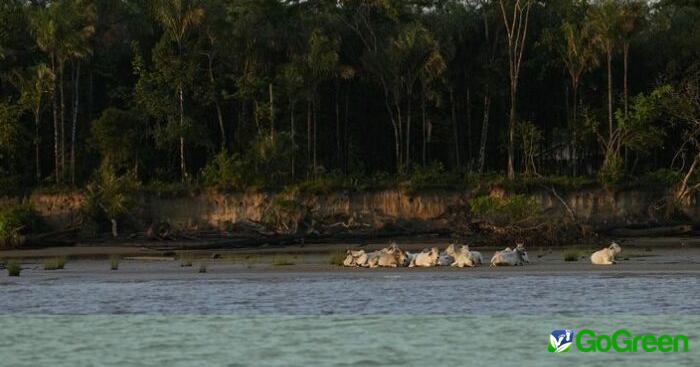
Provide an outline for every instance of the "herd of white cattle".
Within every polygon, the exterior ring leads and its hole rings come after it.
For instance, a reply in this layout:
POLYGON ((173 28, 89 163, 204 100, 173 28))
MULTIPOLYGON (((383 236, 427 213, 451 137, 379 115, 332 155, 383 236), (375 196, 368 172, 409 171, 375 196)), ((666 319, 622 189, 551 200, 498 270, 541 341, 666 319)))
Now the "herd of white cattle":
MULTIPOLYGON (((378 251, 368 252, 361 250, 347 250, 343 265, 347 267, 362 267, 366 268, 389 267, 433 267, 437 266, 472 267, 484 264, 483 258, 480 252, 470 250, 469 245, 461 245, 451 244, 441 252, 437 247, 428 248, 418 253, 413 253, 400 249, 396 243, 392 243, 391 245, 378 251)), ((523 242, 517 242, 514 250, 509 247, 503 250, 495 252, 490 262, 490 267, 505 266, 520 266, 530 263, 528 255, 523 242)), ((610 246, 595 252, 590 257, 592 264, 597 265, 608 265, 615 264, 615 256, 623 250, 618 244, 613 242, 610 246)))

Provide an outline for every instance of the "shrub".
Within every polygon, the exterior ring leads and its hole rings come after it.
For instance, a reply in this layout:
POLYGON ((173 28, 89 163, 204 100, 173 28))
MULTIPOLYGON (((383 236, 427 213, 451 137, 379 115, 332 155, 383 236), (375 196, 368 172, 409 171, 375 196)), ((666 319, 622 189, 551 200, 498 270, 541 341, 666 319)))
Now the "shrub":
POLYGON ((99 168, 90 184, 87 185, 87 192, 86 199, 81 209, 84 223, 88 224, 93 221, 92 229, 103 230, 108 229, 116 231, 116 227, 112 226, 112 221, 119 222, 127 220, 132 212, 137 208, 138 202, 137 196, 140 189, 140 184, 134 175, 130 172, 120 176, 115 173, 109 166, 104 165, 99 168))
POLYGON ((273 264, 276 266, 287 266, 294 265, 295 263, 291 257, 287 255, 275 255, 273 258, 273 264))
POLYGON ((192 267, 193 262, 193 258, 192 254, 186 253, 184 253, 180 255, 180 266, 183 267, 192 267))
POLYGON ((332 252, 329 258, 329 264, 331 265, 342 266, 344 261, 346 257, 346 255, 345 251, 339 250, 339 249, 332 252))
POLYGON ((622 158, 612 153, 611 152, 604 162, 598 173, 598 179, 601 185, 607 188, 615 188, 623 181, 624 177, 624 169, 623 162, 622 158))
POLYGON ((6 267, 8 274, 8 276, 16 277, 20 276, 21 271, 22 269, 20 265, 15 261, 11 260, 6 263, 6 267))
POLYGON ((578 261, 581 255, 579 251, 577 250, 570 250, 565 252, 564 251, 563 258, 564 256, 564 261, 569 262, 573 262, 578 261))
POLYGON ((470 212, 475 217, 497 225, 506 225, 519 223, 536 218, 541 214, 541 209, 536 200, 520 195, 512 195, 504 198, 487 195, 473 198, 470 202, 470 212))
POLYGON ((110 269, 114 271, 118 270, 120 265, 121 257, 118 255, 111 255, 110 258, 110 269))
POLYGON ((0 248, 16 247, 22 244, 21 238, 23 234, 34 232, 40 230, 42 226, 41 219, 30 203, 26 202, 0 209, 0 248))
POLYGON ((56 258, 44 259, 43 264, 44 270, 61 270, 65 268, 65 265, 67 261, 67 257, 54 257, 56 258))
POLYGON ((203 170, 203 181, 206 186, 224 190, 243 191, 249 184, 246 164, 239 154, 229 154, 226 152, 219 152, 214 158, 203 170))

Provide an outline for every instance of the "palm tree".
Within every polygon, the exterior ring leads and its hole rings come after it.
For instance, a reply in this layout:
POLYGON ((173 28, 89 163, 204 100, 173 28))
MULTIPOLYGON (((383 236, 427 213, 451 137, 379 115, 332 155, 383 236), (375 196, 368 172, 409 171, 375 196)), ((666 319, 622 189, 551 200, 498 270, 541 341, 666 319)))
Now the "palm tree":
MULTIPOLYGON (((42 51, 48 55, 51 71, 55 77, 57 74, 57 55, 59 47, 59 42, 57 34, 57 25, 52 13, 53 7, 47 7, 38 10, 32 14, 31 19, 32 30, 38 46, 42 51)), ((53 92, 52 97, 53 127, 54 143, 54 167, 55 181, 57 184, 62 182, 62 174, 60 162, 59 143, 59 126, 58 122, 59 118, 57 95, 53 92)))
POLYGON ((13 82, 20 92, 20 102, 25 108, 30 110, 33 116, 35 125, 34 134, 35 158, 35 172, 37 185, 41 180, 40 149, 40 133, 41 114, 43 106, 44 95, 52 95, 55 84, 55 76, 49 67, 45 64, 40 64, 31 67, 27 73, 23 73, 19 71, 14 72, 13 82))
MULTIPOLYGON (((571 117, 570 132, 575 133, 578 126, 578 93, 582 75, 597 65, 598 61, 597 53, 593 41, 593 33, 591 27, 586 23, 581 24, 565 21, 560 28, 560 33, 564 42, 559 44, 559 53, 569 75, 571 84, 573 99, 571 117)), ((577 138, 574 136, 571 141, 571 153, 573 161, 573 170, 575 176, 577 173, 577 138)))
POLYGON ((589 8, 588 16, 588 20, 595 33, 595 42, 601 50, 605 53, 607 64, 608 98, 608 114, 609 136, 613 136, 613 91, 612 58, 615 45, 618 34, 618 8, 613 0, 599 0, 589 8))
POLYGON ((620 34, 623 47, 623 62, 624 66, 623 89, 624 115, 626 119, 628 116, 628 74, 629 56, 630 44, 633 36, 639 31, 640 23, 643 19, 644 14, 646 14, 646 2, 639 0, 624 0, 621 5, 619 14, 620 30, 620 34))
MULTIPOLYGON (((170 39, 176 43, 177 49, 177 58, 182 59, 185 52, 185 42, 191 30, 200 24, 204 17, 204 9, 198 5, 198 1, 194 0, 158 0, 153 2, 153 7, 156 19, 164 29, 165 33, 170 39)), ((181 129, 185 125, 184 106, 184 86, 185 80, 179 78, 176 82, 176 92, 179 104, 179 121, 181 129)), ((181 131, 179 141, 180 164, 182 179, 185 180, 187 176, 185 157, 185 140, 184 135, 181 131)))

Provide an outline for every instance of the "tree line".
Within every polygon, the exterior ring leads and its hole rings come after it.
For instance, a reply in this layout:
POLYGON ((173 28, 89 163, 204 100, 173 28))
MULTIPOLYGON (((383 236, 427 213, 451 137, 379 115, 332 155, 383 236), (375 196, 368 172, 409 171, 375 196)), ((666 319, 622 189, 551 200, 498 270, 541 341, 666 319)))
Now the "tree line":
POLYGON ((367 177, 381 172, 400 176, 428 168, 478 175, 496 171, 509 177, 552 175, 596 177, 609 183, 662 170, 672 173, 687 191, 695 191, 695 167, 700 164, 698 82, 700 43, 700 4, 684 0, 115 0, 4 0, 0 5, 0 182, 5 190, 46 186, 83 186, 101 174, 135 177, 142 182, 203 182, 225 187, 278 186, 322 176, 367 177))

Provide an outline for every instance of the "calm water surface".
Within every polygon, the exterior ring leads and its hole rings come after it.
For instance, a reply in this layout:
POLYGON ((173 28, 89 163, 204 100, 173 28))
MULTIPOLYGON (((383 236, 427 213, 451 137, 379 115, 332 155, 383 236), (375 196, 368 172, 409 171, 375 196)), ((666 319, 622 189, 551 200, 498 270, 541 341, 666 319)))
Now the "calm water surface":
POLYGON ((596 365, 666 365, 697 366, 700 360, 700 278, 697 273, 653 274, 578 273, 534 274, 455 272, 347 272, 297 273, 293 272, 205 274, 159 271, 165 265, 155 265, 151 271, 109 273, 88 267, 62 273, 28 273, 19 278, 0 277, 0 361, 0 366, 31 366, 42 365, 89 366, 97 365, 190 366, 196 365, 337 366, 378 364, 385 365, 518 365, 533 366, 575 364, 596 365), (677 354, 587 354, 574 351, 563 356, 546 353, 548 334, 554 329, 584 327, 610 333, 621 326, 638 333, 670 333, 691 335, 690 352, 677 354))

